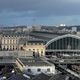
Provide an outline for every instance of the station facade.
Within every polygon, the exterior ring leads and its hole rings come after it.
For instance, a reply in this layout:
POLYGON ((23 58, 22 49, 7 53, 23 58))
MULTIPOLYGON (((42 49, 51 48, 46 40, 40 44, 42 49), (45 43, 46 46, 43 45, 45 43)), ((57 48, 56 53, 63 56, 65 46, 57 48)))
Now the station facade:
POLYGON ((76 35, 66 34, 68 35, 63 35, 55 38, 47 42, 47 44, 45 46, 45 52, 48 57, 50 55, 55 56, 60 56, 58 57, 63 56, 80 56, 80 37, 76 35))

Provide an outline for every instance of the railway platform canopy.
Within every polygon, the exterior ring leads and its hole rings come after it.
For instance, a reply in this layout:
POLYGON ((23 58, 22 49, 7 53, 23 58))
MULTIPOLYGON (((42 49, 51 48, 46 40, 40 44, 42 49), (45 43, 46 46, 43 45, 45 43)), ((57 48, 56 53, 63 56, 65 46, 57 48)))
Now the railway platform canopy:
POLYGON ((56 37, 47 42, 46 47, 46 51, 45 49, 46 55, 47 56, 60 56, 58 57, 63 56, 80 56, 80 36, 76 35, 68 34, 66 35, 64 35, 56 37))

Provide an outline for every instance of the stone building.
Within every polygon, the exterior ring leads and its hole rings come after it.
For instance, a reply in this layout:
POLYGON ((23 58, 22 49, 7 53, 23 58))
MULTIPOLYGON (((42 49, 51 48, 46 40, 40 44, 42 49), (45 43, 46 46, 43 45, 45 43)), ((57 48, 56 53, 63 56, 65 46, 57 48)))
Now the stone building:
POLYGON ((30 39, 31 37, 32 36, 28 37, 30 36, 26 33, 21 33, 7 32, 8 33, 4 32, 6 33, 0 35, 0 50, 3 51, 14 51, 19 50, 33 52, 33 56, 42 56, 46 54, 44 54, 45 52, 45 42, 41 40, 34 40, 30 39))
POLYGON ((39 40, 27 40, 26 38, 22 39, 22 37, 19 41, 19 50, 24 50, 33 52, 33 56, 44 56, 45 54, 45 41, 39 40))

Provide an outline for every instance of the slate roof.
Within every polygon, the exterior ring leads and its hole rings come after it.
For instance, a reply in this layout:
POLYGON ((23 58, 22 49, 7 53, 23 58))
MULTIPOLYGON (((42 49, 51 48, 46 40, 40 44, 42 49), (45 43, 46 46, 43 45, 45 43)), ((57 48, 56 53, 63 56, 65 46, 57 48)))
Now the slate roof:
POLYGON ((70 77, 71 76, 63 73, 59 73, 59 74, 54 75, 48 80, 80 80, 80 79, 79 79, 75 77, 73 78, 72 76, 70 77))
POLYGON ((23 44, 30 43, 41 43, 45 44, 46 42, 47 41, 39 40, 32 40, 34 39, 28 40, 27 36, 26 38, 20 38, 19 40, 19 44, 23 44))
POLYGON ((9 31, 5 31, 7 32, 3 32, 2 35, 5 36, 27 36, 29 34, 26 32, 21 32, 9 31))
POLYGON ((67 76, 68 75, 64 74, 60 73, 61 74, 52 75, 54 76, 49 79, 50 80, 65 80, 67 76))
POLYGON ((43 61, 39 58, 19 58, 24 65, 27 66, 25 65, 32 66, 51 66, 51 65, 43 61))
POLYGON ((15 74, 13 75, 9 78, 6 80, 30 80, 22 75, 23 74, 17 73, 19 74, 15 74))
POLYGON ((43 73, 40 74, 32 78, 31 80, 49 80, 50 78, 51 77, 43 73))
POLYGON ((44 43, 45 45, 46 41, 42 40, 28 40, 27 43, 44 43))
MULTIPOLYGON (((52 76, 42 73, 35 76, 33 76, 31 77, 30 75, 30 79, 26 78, 28 77, 23 76, 23 74, 18 73, 16 74, 15 74, 8 78, 7 80, 76 80, 80 80, 80 79, 73 77, 75 78, 73 78, 66 74, 61 73, 53 75, 54 76, 50 75, 52 76)), ((29 75, 28 74, 28 76, 29 76, 29 75)))

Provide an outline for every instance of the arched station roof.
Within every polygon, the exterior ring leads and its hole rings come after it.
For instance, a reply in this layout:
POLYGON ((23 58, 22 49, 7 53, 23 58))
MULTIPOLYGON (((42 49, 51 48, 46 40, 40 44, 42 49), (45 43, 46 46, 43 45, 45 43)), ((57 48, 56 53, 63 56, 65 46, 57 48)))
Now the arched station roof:
POLYGON ((63 38, 69 37, 73 38, 78 39, 80 40, 80 37, 77 35, 68 34, 66 35, 59 36, 57 37, 52 39, 46 43, 45 47, 49 47, 47 46, 49 45, 55 41, 56 41, 63 38))

